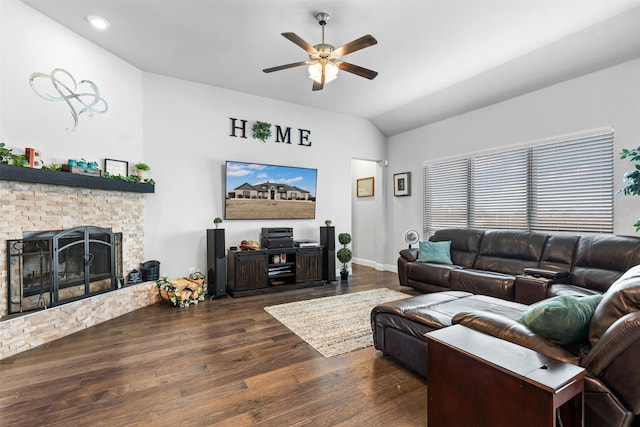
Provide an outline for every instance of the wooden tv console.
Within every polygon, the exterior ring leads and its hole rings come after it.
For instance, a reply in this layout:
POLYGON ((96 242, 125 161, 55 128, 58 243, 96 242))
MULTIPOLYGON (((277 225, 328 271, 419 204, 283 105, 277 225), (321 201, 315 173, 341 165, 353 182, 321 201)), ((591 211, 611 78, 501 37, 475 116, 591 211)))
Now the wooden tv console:
POLYGON ((266 249, 254 250, 229 250, 227 256, 227 291, 232 296, 252 295, 271 292, 289 290, 302 287, 322 285, 322 268, 323 246, 314 247, 266 249))

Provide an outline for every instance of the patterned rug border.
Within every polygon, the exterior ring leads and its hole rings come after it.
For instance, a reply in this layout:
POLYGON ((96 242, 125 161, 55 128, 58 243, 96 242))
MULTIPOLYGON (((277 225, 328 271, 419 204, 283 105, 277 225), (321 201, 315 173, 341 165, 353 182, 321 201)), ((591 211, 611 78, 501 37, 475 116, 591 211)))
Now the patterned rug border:
POLYGON ((411 295, 385 288, 375 289, 287 303, 265 307, 264 310, 319 352, 325 357, 330 357, 367 347, 373 345, 370 317, 371 310, 377 305, 383 303, 411 297, 411 295))

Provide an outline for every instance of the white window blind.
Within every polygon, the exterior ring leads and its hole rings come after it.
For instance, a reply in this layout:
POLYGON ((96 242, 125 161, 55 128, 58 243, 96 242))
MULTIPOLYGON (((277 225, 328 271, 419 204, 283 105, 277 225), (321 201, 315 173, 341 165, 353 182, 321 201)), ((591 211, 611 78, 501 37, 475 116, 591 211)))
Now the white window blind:
POLYGON ((427 165, 424 166, 424 186, 425 192, 424 207, 423 236, 430 236, 436 229, 452 227, 468 227, 469 162, 468 158, 427 165))
POLYGON ((613 233, 613 153, 614 137, 613 130, 525 148, 427 164, 423 168, 424 185, 423 230, 425 238, 440 228, 460 227, 523 229, 554 232, 597 233, 613 233))
POLYGON ((532 195, 531 228, 535 230, 560 232, 565 231, 580 232, 613 233, 613 132, 606 133, 532 148, 532 195))
POLYGON ((523 149, 480 156, 471 159, 471 175, 472 181, 470 199, 470 223, 472 227, 483 228, 524 229, 528 228, 528 150, 523 149))

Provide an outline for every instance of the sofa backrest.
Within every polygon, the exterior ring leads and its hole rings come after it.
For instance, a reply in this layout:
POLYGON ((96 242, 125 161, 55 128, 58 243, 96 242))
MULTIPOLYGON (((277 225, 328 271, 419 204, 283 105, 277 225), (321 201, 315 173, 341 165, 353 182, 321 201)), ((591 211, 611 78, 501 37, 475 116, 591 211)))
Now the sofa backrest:
POLYGON ((479 252, 473 267, 480 270, 485 270, 509 274, 522 274, 525 268, 537 268, 539 264, 548 235, 536 232, 513 230, 486 230, 483 235, 480 244, 479 252))
POLYGON ((579 239, 574 258, 572 272, 572 284, 604 293, 622 274, 634 266, 640 264, 640 238, 628 236, 608 235, 590 235, 583 236, 579 239))
POLYGON ((577 246, 580 236, 576 235, 550 235, 547 240, 540 261, 539 268, 547 270, 562 271, 571 271, 573 265, 573 261, 577 246))
POLYGON ((469 228, 450 228, 438 230, 428 239, 433 242, 444 241, 451 241, 451 257, 453 264, 471 268, 474 264, 479 250, 480 242, 484 233, 484 230, 469 228))

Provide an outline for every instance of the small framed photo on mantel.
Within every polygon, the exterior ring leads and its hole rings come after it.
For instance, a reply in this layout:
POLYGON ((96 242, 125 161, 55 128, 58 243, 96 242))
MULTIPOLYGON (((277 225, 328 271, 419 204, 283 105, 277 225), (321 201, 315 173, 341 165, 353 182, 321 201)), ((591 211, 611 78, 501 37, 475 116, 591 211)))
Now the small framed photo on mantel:
POLYGON ((399 196, 410 196, 411 192, 411 187, 410 183, 411 179, 411 172, 404 172, 400 173, 394 174, 393 181, 394 179, 394 196, 398 197, 399 196))
POLYGON ((104 170, 111 176, 119 176, 126 177, 129 175, 128 170, 128 162, 119 160, 109 159, 105 159, 105 166, 104 170))

